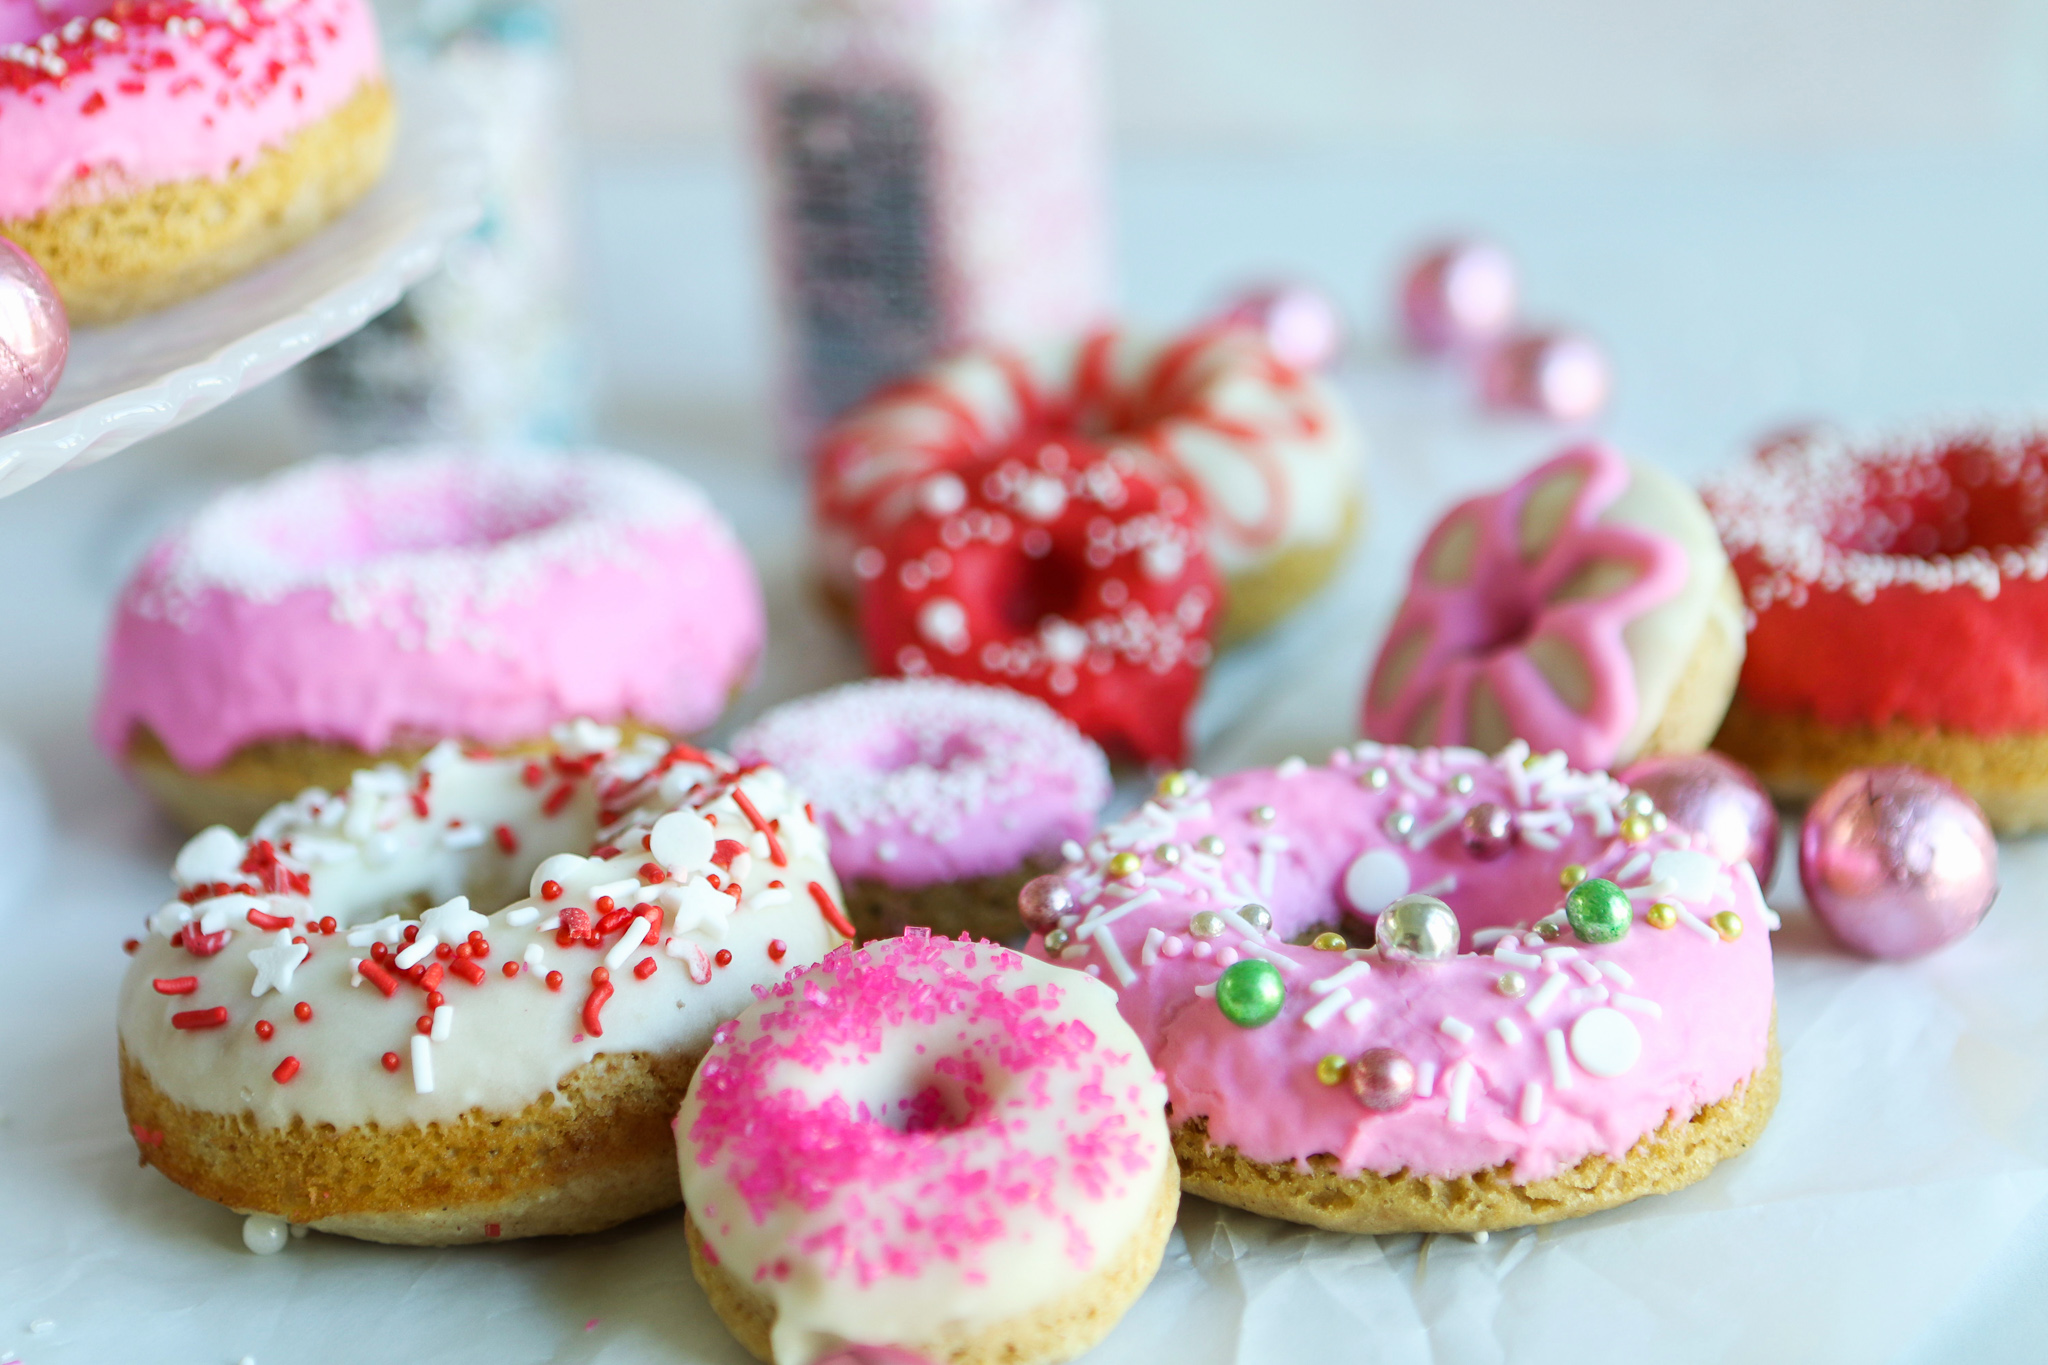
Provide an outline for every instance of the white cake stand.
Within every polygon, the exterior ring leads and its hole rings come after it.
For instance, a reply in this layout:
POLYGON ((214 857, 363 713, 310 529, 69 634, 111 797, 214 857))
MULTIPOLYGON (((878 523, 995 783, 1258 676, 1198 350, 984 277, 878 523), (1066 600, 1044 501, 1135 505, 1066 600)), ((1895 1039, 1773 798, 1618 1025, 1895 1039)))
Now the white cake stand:
POLYGON ((348 213, 269 265, 182 304, 109 327, 82 329, 74 335, 67 370, 49 404, 26 423, 0 435, 0 496, 11 495, 61 469, 84 465, 187 422, 280 374, 364 325, 437 265, 450 242, 474 225, 480 213, 481 163, 475 124, 460 100, 421 69, 393 72, 401 119, 393 160, 382 181, 348 213))

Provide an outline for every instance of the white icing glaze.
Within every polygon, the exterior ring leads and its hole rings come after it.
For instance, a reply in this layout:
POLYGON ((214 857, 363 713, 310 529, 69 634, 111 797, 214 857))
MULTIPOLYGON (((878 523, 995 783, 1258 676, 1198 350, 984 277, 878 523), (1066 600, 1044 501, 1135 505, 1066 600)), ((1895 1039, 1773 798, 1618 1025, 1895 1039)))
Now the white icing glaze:
POLYGON ((727 758, 643 736, 623 749, 605 727, 562 727, 555 752, 537 759, 470 756, 444 742, 410 772, 390 765, 356 773, 348 793, 308 792, 264 816, 247 842, 205 830, 178 857, 181 870, 257 889, 214 896, 195 874, 154 917, 123 984, 118 1031, 126 1052, 173 1101, 208 1112, 252 1114, 261 1125, 429 1122, 480 1108, 519 1111, 598 1053, 697 1051, 765 985, 843 942, 808 888, 816 882, 839 915, 839 888, 804 800, 773 768, 735 769, 727 758), (620 951, 648 921, 628 920, 599 946, 557 943, 558 917, 572 906, 599 920, 597 897, 609 893, 620 911, 644 902, 661 908, 664 926, 655 940, 620 951), (423 944, 436 937, 462 944, 475 929, 490 946, 476 985, 423 944), (584 1021, 595 969, 607 964, 613 993, 599 1011, 600 1037, 584 1021), (222 949, 202 958, 171 941, 190 927, 229 935, 222 949), (645 884, 638 870, 655 861, 642 840, 658 827, 675 861, 645 884), (174 1028, 173 1015, 218 1007, 229 1016, 219 1027, 174 1028), (373 944, 395 949, 395 994, 379 989, 373 944), (439 1010, 402 972, 441 967, 439 1010), (741 791, 775 835, 772 847, 734 794, 741 791), (250 914, 293 918, 289 928, 251 923, 250 914), (289 1056, 298 1072, 282 1082, 273 1072, 289 1056), (277 872, 264 876, 264 848, 274 850, 277 872), (537 896, 543 881, 559 882, 559 897, 537 896), (737 904, 711 880, 742 887, 737 904), (381 1061, 387 1051, 401 1060, 395 1075, 381 1061), (617 849, 603 858, 560 851, 617 849), (559 991, 546 986, 547 972, 563 973, 559 991), (331 915, 335 933, 312 928, 331 915))

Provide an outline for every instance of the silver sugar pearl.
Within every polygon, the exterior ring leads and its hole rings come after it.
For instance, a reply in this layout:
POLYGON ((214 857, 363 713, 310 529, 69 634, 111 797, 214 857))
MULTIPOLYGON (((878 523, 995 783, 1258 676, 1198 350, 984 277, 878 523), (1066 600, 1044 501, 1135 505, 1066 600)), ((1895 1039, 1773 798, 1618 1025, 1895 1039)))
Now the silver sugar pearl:
POLYGON ((1177 867, 1182 862, 1183 852, 1179 845, 1171 843, 1163 843, 1155 849, 1154 856, 1158 863, 1167 868, 1177 867))
POLYGON ((1190 919, 1188 931, 1193 937, 1200 939, 1212 939, 1220 937, 1225 929, 1226 923, 1221 914, 1210 910, 1196 912, 1190 919))
POLYGON ((1527 988, 1527 980, 1519 971, 1508 971, 1496 979, 1495 988, 1499 994, 1511 998, 1523 996, 1527 988))
POLYGON ((1469 773, 1458 773, 1451 778, 1449 785, 1450 789, 1453 793, 1461 796, 1470 794, 1474 787, 1474 781, 1469 773))
POLYGON ((1073 938, 1067 929, 1055 928, 1046 934, 1044 938, 1045 951, 1052 955, 1060 955, 1070 944, 1073 938))
POLYGON ((1632 790, 1625 798, 1622 804, 1622 812, 1624 816, 1637 815, 1648 817, 1655 813, 1655 800, 1647 792, 1632 790))
POLYGON ((1214 858, 1220 858, 1225 854, 1226 846, 1222 838, 1213 834, 1202 837, 1195 842, 1195 849, 1206 856, 1214 858))
POLYGON ((1374 766, 1361 774, 1358 780, 1362 786, 1374 791, 1386 790, 1391 780, 1389 770, 1383 766, 1374 766))
POLYGON ((1394 901, 1378 916, 1375 926, 1375 938, 1381 957, 1391 962, 1437 963, 1453 958, 1459 952, 1460 928, 1456 915, 1446 903, 1433 896, 1412 893, 1394 901))
POLYGON ((1018 900, 1019 915, 1026 929, 1035 933, 1046 933, 1053 929, 1062 917, 1074 909, 1074 899, 1064 879, 1057 875, 1049 874, 1032 879, 1020 889, 1018 900))
POLYGON ((1395 838, 1404 839, 1412 832, 1415 826, 1415 816, 1409 811, 1393 811, 1386 817, 1385 828, 1389 835, 1395 838))
POLYGON ((1238 915, 1254 928, 1262 933, 1271 931, 1272 917, 1270 912, 1264 905, 1249 903, 1239 908, 1238 915))
POLYGON ((1250 810, 1249 817, 1252 823, 1261 826, 1267 826, 1272 824, 1276 817, 1276 810, 1271 805, 1262 805, 1250 810))
POLYGON ((1654 832, 1663 832, 1668 828, 1669 820, 1665 813, 1661 811, 1653 811, 1650 816, 1651 827, 1654 832))

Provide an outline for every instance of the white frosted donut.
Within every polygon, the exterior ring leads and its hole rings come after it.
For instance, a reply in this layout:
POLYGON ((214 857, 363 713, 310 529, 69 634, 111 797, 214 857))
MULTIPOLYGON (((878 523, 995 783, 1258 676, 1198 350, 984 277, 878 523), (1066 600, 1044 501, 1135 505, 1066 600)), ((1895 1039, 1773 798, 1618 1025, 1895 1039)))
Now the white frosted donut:
POLYGON ((694 1269, 720 1316, 754 1354, 777 1365, 808 1365, 846 1346, 906 1349, 931 1360, 1033 1362, 1070 1359, 1104 1335, 1156 1270, 1177 1206, 1178 1175, 1164 1121, 1165 1092, 1150 1061, 1102 983, 987 942, 949 941, 917 931, 838 953, 773 988, 716 1036, 675 1124, 694 1269))
POLYGON ((600 1228, 676 1201, 669 1118, 715 1027, 753 1001, 753 989, 821 956, 847 935, 824 839, 800 795, 774 770, 642 736, 621 748, 618 731, 581 721, 560 731, 554 751, 534 758, 473 757, 444 742, 411 771, 389 766, 357 772, 347 793, 311 791, 265 815, 247 841, 215 826, 187 843, 174 866, 180 893, 153 916, 123 985, 119 1018, 124 1104, 143 1159, 189 1189, 238 1209, 375 1240, 436 1244, 600 1228))

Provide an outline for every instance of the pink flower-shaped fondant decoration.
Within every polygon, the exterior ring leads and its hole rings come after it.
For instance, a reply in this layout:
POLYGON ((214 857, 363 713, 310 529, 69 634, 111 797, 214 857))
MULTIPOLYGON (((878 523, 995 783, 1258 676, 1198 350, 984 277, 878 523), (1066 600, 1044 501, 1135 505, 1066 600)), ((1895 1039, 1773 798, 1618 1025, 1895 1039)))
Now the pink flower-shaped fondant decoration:
POLYGON ((1434 528, 1416 560, 1407 597, 1379 654, 1365 699, 1363 729, 1375 741, 1420 745, 1467 745, 1491 752, 1516 737, 1539 751, 1562 750, 1575 767, 1599 769, 1628 759, 1646 727, 1635 650, 1654 645, 1629 629, 1685 590, 1691 570, 1687 545, 1617 514, 1640 473, 1606 447, 1587 443, 1545 462, 1502 492, 1462 502, 1434 528))

